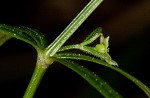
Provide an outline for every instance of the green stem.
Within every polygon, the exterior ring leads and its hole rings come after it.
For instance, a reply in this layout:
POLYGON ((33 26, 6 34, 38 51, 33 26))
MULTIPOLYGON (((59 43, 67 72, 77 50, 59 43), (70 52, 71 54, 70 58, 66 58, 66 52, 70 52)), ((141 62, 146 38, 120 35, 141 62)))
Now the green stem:
POLYGON ((103 0, 91 0, 83 9, 73 20, 64 30, 56 39, 53 43, 48 46, 46 50, 46 56, 53 56, 59 49, 70 37, 79 27, 89 16, 98 6, 103 0))
POLYGON ((41 65, 37 63, 33 74, 30 82, 23 97, 24 98, 33 98, 33 97, 40 82, 47 68, 46 67, 42 67, 41 65))

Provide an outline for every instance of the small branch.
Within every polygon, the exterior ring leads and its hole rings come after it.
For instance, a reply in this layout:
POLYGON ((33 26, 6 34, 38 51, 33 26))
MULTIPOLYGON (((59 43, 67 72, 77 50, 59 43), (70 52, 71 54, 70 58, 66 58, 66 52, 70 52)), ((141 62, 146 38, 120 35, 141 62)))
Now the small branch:
POLYGON ((56 39, 53 43, 48 46, 46 50, 46 56, 53 56, 60 48, 70 37, 79 27, 89 16, 98 6, 103 0, 91 0, 84 8, 73 20, 64 30, 56 39))

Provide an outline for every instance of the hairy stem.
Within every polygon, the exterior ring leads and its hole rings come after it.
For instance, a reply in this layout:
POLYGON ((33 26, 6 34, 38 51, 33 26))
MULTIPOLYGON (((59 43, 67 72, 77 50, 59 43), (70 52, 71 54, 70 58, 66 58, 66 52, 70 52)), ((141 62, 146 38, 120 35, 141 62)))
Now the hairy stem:
POLYGON ((33 98, 33 97, 40 82, 47 68, 46 67, 42 67, 41 65, 37 63, 33 74, 30 82, 23 97, 24 98, 33 98))
POLYGON ((70 37, 79 27, 89 16, 98 6, 103 0, 91 0, 83 9, 72 21, 64 30, 56 39, 53 43, 48 46, 46 50, 46 55, 49 56, 53 56, 59 49, 70 37))

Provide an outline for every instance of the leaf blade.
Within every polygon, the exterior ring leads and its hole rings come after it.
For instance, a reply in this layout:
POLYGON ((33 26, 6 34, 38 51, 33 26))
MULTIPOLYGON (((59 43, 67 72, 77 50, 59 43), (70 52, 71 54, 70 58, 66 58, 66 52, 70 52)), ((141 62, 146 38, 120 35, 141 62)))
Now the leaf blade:
POLYGON ((122 98, 122 96, 112 88, 111 88, 107 82, 106 81, 99 77, 95 74, 89 70, 78 64, 77 63, 68 61, 64 59, 57 59, 58 62, 62 64, 71 69, 77 73, 81 76, 89 83, 95 88, 106 98, 122 98))
POLYGON ((28 43, 32 45, 36 50, 43 49, 47 46, 47 41, 45 37, 39 32, 33 29, 26 27, 18 27, 8 26, 4 24, 0 24, 0 32, 1 32, 6 35, 9 36, 13 37, 28 43))
MULTIPOLYGON (((58 53, 58 58, 74 59, 78 59, 92 62, 103 65, 104 66, 108 67, 114 70, 115 71, 119 72, 121 74, 127 78, 135 84, 142 90, 144 91, 146 95, 150 98, 150 88, 148 87, 143 83, 137 79, 133 76, 124 71, 117 67, 112 66, 107 63, 100 60, 96 58, 94 58, 84 55, 77 54, 71 53, 60 53, 59 55, 58 53)), ((57 58, 57 55, 56 56, 57 58)))
POLYGON ((88 36, 86 38, 81 44, 82 45, 87 45, 91 43, 99 37, 102 31, 102 29, 103 28, 99 27, 97 28, 88 36))

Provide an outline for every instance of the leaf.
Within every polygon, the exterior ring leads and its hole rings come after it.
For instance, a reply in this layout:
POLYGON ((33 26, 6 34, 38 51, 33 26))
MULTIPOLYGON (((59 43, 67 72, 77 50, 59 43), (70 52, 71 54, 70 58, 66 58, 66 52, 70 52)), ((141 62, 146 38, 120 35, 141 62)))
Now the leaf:
POLYGON ((22 26, 15 29, 17 29, 17 30, 22 32, 26 35, 33 38, 36 42, 39 47, 44 48, 47 46, 47 41, 42 33, 35 29, 34 29, 27 27, 22 26))
POLYGON ((99 64, 107 66, 107 65, 110 66, 112 65, 110 65, 104 61, 99 59, 97 59, 93 57, 81 54, 79 54, 68 52, 64 52, 62 53, 58 53, 54 55, 55 58, 64 59, 73 59, 80 60, 91 61, 92 62, 94 58, 95 61, 95 59, 99 61, 99 64))
POLYGON ((102 31, 102 28, 100 27, 98 28, 97 28, 87 37, 86 38, 81 44, 82 45, 87 45, 91 43, 99 37, 102 31))
POLYGON ((0 24, 0 32, 1 32, 6 35, 9 36, 19 39, 30 44, 35 48, 38 50, 40 47, 40 49, 44 49, 47 45, 47 42, 44 36, 38 31, 27 27, 23 27, 22 25, 22 27, 18 27, 8 26, 4 24, 0 24))
POLYGON ((55 57, 58 58, 74 59, 76 59, 88 61, 103 65, 104 66, 108 67, 114 70, 115 71, 119 72, 121 74, 130 80, 134 83, 141 89, 145 92, 146 95, 150 98, 150 88, 149 88, 144 84, 140 81, 131 75, 117 67, 112 66, 109 64, 100 60, 99 59, 84 55, 72 53, 58 53, 60 54, 56 54, 55 57))
POLYGON ((63 59, 56 59, 58 62, 62 64, 71 69, 77 73, 81 76, 90 84, 100 92, 105 98, 122 98, 122 96, 112 88, 111 88, 107 82, 94 73, 82 66, 74 62, 63 59))
POLYGON ((2 33, 0 33, 0 46, 2 46, 5 42, 11 38, 11 37, 6 35, 2 33))

